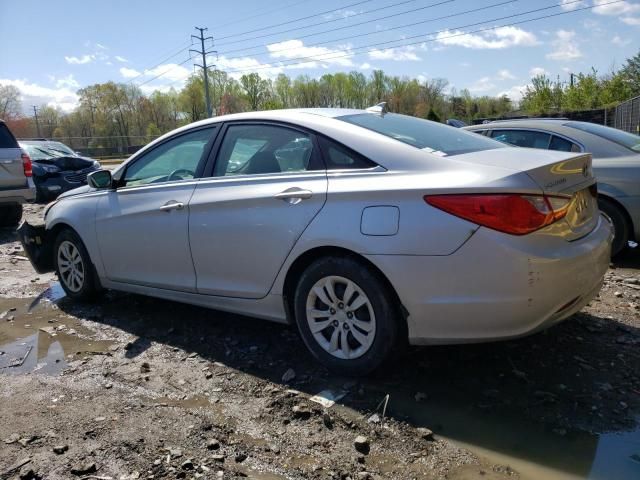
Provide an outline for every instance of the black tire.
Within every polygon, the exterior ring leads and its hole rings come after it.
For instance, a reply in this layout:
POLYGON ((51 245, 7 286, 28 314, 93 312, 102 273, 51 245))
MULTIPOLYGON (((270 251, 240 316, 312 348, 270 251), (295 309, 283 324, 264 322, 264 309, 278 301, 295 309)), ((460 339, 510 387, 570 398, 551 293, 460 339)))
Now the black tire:
MULTIPOLYGON (((401 342, 403 321, 400 308, 395 297, 379 274, 363 262, 346 257, 327 257, 319 259, 313 263, 304 271, 299 280, 294 294, 294 309, 296 322, 305 345, 317 360, 329 369, 341 375, 360 376, 371 373, 393 354, 401 342), (307 300, 314 285, 326 277, 341 277, 352 282, 364 292, 374 313, 375 322, 374 337, 368 349, 357 358, 347 359, 337 358, 322 347, 311 331, 307 318, 307 300)), ((340 328, 329 324, 321 335, 326 335, 328 342, 334 328, 340 328)), ((335 293, 340 298, 344 298, 344 287, 340 294, 336 285, 335 293)), ((344 334, 351 343, 355 337, 349 338, 348 325, 344 334)), ((350 305, 355 305, 358 295, 351 297, 350 305)), ((355 310, 352 315, 363 315, 355 310)), ((342 309, 347 310, 349 306, 345 305, 342 309)), ((366 309, 365 316, 369 316, 366 309)))
POLYGON ((613 225, 615 235, 613 240, 611 256, 614 257, 624 251, 628 243, 630 232, 630 227, 624 212, 614 203, 604 198, 599 198, 598 203, 600 211, 610 220, 613 225))
POLYGON ((21 204, 11 204, 0 206, 0 227, 14 227, 18 226, 22 217, 23 213, 23 208, 21 204))
POLYGON ((53 258, 55 269, 61 285, 68 297, 81 301, 89 301, 94 299, 100 290, 100 288, 94 268, 90 257, 80 237, 73 231, 69 229, 64 229, 58 235, 54 243, 53 258), (73 283, 66 272, 61 272, 62 269, 60 252, 61 246, 66 242, 70 243, 77 251, 80 257, 83 276, 81 284, 79 288, 74 288, 78 285, 73 283))

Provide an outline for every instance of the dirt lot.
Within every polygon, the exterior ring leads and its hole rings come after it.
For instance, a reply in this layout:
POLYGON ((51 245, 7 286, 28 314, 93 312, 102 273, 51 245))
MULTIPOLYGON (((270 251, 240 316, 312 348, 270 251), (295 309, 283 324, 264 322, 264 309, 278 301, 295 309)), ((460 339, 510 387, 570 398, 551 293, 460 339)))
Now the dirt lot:
MULTIPOLYGON (((579 314, 546 332, 522 340, 482 345, 413 349, 370 379, 356 381, 332 375, 311 360, 293 328, 151 298, 108 292, 95 305, 77 305, 63 297, 53 275, 35 275, 11 230, 0 231, 0 478, 97 479, 173 478, 338 479, 394 478, 504 479, 573 478, 613 479, 640 478, 640 252, 631 252, 611 269, 600 297, 579 314), (342 398, 333 406, 313 402, 312 397, 320 392, 342 398)), ((29 206, 27 217, 40 217, 41 207, 29 206)))

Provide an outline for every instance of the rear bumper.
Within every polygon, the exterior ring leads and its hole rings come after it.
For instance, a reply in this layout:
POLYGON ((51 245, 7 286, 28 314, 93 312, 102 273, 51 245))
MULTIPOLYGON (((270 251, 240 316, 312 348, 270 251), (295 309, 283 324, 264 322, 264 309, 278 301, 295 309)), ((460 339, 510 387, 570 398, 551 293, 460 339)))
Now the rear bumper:
POLYGON ((26 254, 34 268, 39 273, 46 273, 54 270, 52 254, 52 249, 48 242, 48 235, 44 226, 33 226, 24 220, 18 228, 17 231, 20 241, 26 254))
POLYGON ((382 270, 394 286, 408 314, 409 339, 411 344, 468 343, 520 337, 545 328, 568 317, 586 305, 599 291, 608 267, 612 234, 609 224, 600 217, 595 229, 587 236, 572 242, 550 235, 536 234, 525 237, 511 237, 482 227, 459 251, 447 256, 368 256, 382 270))
POLYGON ((35 201, 36 197, 36 189, 32 179, 28 177, 27 182, 27 186, 16 189, 0 190, 0 204, 15 203, 29 203, 35 201))

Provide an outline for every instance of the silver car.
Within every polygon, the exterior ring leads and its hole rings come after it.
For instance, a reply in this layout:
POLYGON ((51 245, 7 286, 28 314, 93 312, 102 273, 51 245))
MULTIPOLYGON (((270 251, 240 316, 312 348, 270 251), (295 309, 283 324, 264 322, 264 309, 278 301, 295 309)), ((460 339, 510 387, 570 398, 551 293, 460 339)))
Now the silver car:
POLYGON ((498 121, 464 128, 515 146, 573 152, 588 152, 592 154, 594 171, 598 184, 598 201, 600 209, 614 225, 615 236, 612 247, 613 256, 624 250, 630 240, 640 241, 640 136, 597 124, 561 119, 520 119, 522 120, 498 121))
POLYGON ((139 151, 113 173, 99 170, 89 176, 89 186, 66 193, 46 209, 44 226, 22 225, 19 231, 26 251, 39 272, 55 269, 69 298, 86 299, 105 288, 148 295, 297 325, 306 347, 325 365, 344 374, 364 374, 375 368, 406 342, 417 345, 474 342, 519 337, 543 329, 577 312, 598 293, 608 266, 612 234, 610 224, 598 214, 590 154, 516 149, 466 131, 411 117, 386 113, 381 107, 374 111, 321 109, 254 112, 207 119, 170 132, 139 151))

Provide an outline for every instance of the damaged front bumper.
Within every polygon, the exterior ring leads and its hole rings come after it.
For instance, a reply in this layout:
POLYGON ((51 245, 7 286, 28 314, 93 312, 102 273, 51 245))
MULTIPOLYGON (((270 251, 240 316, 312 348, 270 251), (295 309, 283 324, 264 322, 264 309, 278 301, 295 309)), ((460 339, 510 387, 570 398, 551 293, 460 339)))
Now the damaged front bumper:
POLYGON ((20 241, 26 254, 34 268, 39 273, 44 273, 54 271, 52 248, 48 243, 48 233, 43 225, 39 226, 30 225, 25 219, 20 225, 17 230, 20 241))

